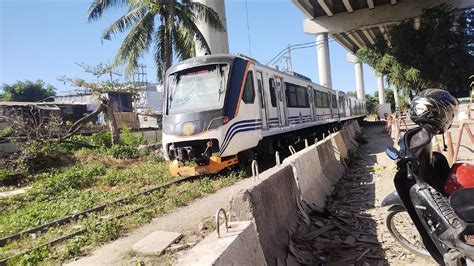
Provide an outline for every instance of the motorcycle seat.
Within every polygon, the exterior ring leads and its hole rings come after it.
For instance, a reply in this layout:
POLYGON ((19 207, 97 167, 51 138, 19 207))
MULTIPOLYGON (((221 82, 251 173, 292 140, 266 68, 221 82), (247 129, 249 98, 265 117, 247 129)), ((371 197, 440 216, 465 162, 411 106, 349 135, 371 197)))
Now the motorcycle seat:
POLYGON ((452 207, 457 216, 464 221, 470 223, 474 223, 474 188, 463 188, 459 189, 452 193, 449 199, 452 207))

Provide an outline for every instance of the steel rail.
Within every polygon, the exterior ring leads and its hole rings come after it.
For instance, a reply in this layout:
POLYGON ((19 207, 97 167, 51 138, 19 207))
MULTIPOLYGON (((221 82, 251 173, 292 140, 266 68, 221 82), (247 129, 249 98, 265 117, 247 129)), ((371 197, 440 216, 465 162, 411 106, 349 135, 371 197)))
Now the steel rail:
POLYGON ((56 225, 60 225, 68 223, 77 218, 83 216, 85 216, 93 212, 97 212, 103 210, 107 207, 125 202, 138 196, 146 195, 157 190, 168 187, 174 184, 178 184, 182 182, 191 180, 197 177, 196 176, 183 178, 165 183, 125 197, 100 205, 90 208, 80 212, 69 215, 63 217, 46 223, 38 226, 27 229, 11 235, 0 238, 0 247, 2 247, 12 240, 20 238, 22 235, 29 234, 40 231, 46 228, 56 225))
MULTIPOLYGON (((172 185, 178 184, 195 179, 203 176, 191 176, 168 182, 164 184, 154 187, 148 189, 143 191, 121 199, 91 208, 80 213, 73 214, 68 216, 69 221, 74 218, 84 214, 88 211, 89 213, 97 210, 106 208, 108 206, 116 204, 127 200, 133 197, 149 194, 160 189, 168 188, 172 185)), ((22 251, 9 257, 4 258, 0 260, 0 266, 6 265, 6 262, 12 259, 25 254, 32 250, 44 247, 53 245, 57 243, 71 238, 87 231, 86 227, 75 232, 60 237, 47 242, 22 251)), ((104 223, 127 216, 143 209, 155 203, 155 201, 137 207, 119 214, 113 217, 97 223, 93 226, 95 227, 104 223)), ((52 225, 58 224, 57 221, 66 221, 66 217, 62 218, 34 228, 28 229, 19 233, 3 238, 5 239, 9 237, 9 239, 13 239, 11 236, 18 238, 18 234, 22 233, 23 234, 34 229, 38 229, 34 232, 45 228, 52 225)))

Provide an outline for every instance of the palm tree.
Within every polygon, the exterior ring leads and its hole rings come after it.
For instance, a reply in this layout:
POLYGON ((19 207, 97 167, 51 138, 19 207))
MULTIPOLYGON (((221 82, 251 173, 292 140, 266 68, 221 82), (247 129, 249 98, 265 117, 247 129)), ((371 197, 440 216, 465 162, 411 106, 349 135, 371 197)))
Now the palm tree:
POLYGON ((211 54, 209 46, 196 24, 197 19, 203 20, 218 31, 223 31, 224 27, 218 15, 213 9, 202 4, 188 0, 93 0, 87 12, 87 22, 98 20, 103 14, 105 10, 115 7, 128 7, 127 13, 114 22, 102 32, 102 39, 110 40, 114 34, 128 32, 115 57, 115 65, 125 64, 125 72, 129 76, 137 66, 139 60, 153 45, 154 59, 157 70, 157 78, 162 81, 165 72, 172 64, 174 57, 180 61, 194 56, 195 52, 195 42, 209 54, 211 54))

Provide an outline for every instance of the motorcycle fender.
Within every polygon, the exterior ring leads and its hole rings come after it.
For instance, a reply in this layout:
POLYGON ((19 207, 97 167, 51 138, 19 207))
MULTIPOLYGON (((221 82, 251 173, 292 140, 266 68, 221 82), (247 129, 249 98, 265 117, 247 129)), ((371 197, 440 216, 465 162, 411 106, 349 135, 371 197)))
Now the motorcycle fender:
POLYGON ((394 191, 387 195, 383 200, 381 204, 382 207, 395 205, 404 206, 402 201, 397 191, 394 191))

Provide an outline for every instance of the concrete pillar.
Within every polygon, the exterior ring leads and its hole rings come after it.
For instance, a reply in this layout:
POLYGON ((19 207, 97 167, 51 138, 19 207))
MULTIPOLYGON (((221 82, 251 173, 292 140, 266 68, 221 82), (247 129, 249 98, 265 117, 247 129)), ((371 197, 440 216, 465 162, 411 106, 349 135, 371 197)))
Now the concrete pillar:
POLYGON ((378 91, 379 99, 379 104, 383 104, 385 103, 384 90, 384 84, 383 75, 378 75, 377 78, 378 91))
POLYGON ((365 100, 365 90, 364 86, 363 69, 363 64, 360 62, 355 62, 355 77, 356 81, 357 97, 358 99, 366 101, 365 100))
POLYGON ((332 88, 331 70, 330 63, 329 50, 328 37, 328 33, 322 33, 317 35, 316 39, 317 55, 319 75, 319 81, 320 85, 328 87, 328 88, 332 88))
POLYGON ((400 107, 399 102, 398 92, 398 88, 396 87, 394 87, 393 90, 394 95, 395 105, 397 109, 400 107))
MULTIPOLYGON (((206 40, 210 48, 212 54, 228 54, 229 50, 226 19, 225 6, 224 0, 191 0, 194 2, 198 2, 207 6, 211 8, 216 11, 219 16, 224 27, 224 31, 217 31, 207 24, 204 19, 198 19, 196 24, 206 40)), ((203 49, 196 43, 196 56, 201 56, 206 54, 205 50, 203 49)))

